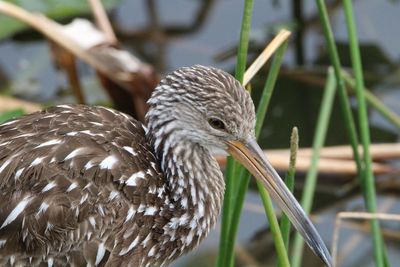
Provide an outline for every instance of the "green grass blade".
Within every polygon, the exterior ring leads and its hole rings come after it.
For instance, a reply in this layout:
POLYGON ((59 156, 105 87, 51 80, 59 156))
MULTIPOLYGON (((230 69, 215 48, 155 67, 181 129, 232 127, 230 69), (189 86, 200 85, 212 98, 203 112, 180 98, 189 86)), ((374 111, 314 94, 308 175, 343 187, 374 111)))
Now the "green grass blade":
POLYGON ((231 208, 233 200, 233 189, 231 181, 234 177, 235 162, 230 155, 227 160, 227 163, 225 171, 225 180, 226 186, 223 203, 221 223, 221 231, 219 245, 219 251, 217 259, 217 266, 220 267, 226 266, 226 262, 227 256, 226 256, 228 248, 228 234, 230 230, 231 212, 232 208, 231 208))
MULTIPOLYGON (((400 129, 400 116, 396 114, 391 110, 384 105, 375 95, 366 88, 364 86, 364 91, 365 97, 369 105, 372 107, 391 123, 395 126, 400 129)), ((344 78, 347 85, 350 90, 350 91, 355 92, 356 83, 354 79, 347 73, 344 71, 342 71, 343 78, 344 78)))
MULTIPOLYGON (((250 178, 250 174, 246 169, 240 166, 235 172, 240 174, 234 178, 238 180, 238 188, 235 201, 233 213, 230 222, 230 228, 227 242, 229 246, 228 250, 230 254, 229 258, 231 263, 223 266, 232 266, 233 262, 233 252, 235 240, 240 220, 240 216, 248 186, 250 178)), ((257 118, 256 123, 255 132, 257 139, 261 131, 261 127, 264 121, 265 116, 272 93, 277 79, 283 56, 286 50, 287 46, 287 41, 281 47, 277 49, 273 60, 271 66, 270 71, 267 78, 258 107, 256 117, 257 118)))
POLYGON ((358 153, 358 141, 357 134, 353 117, 349 101, 347 95, 345 85, 343 78, 341 74, 341 66, 338 53, 332 31, 328 16, 327 10, 325 4, 324 0, 316 0, 317 5, 319 14, 321 21, 323 30, 327 44, 329 57, 334 69, 338 91, 339 98, 341 110, 344 119, 346 130, 348 134, 349 141, 352 147, 353 155, 356 165, 358 174, 361 178, 362 173, 360 157, 358 153))
MULTIPOLYGON (((350 52, 352 64, 356 82, 355 87, 358 106, 358 113, 360 132, 363 151, 363 158, 365 170, 363 179, 365 194, 367 197, 366 201, 367 209, 371 212, 377 212, 376 199, 376 193, 372 168, 372 161, 370 153, 370 136, 366 100, 365 101, 364 83, 361 59, 357 37, 357 33, 353 15, 352 1, 344 0, 344 9, 350 44, 350 52)), ((373 238, 374 253, 376 264, 379 267, 385 266, 384 259, 385 249, 380 231, 379 222, 377 219, 371 221, 371 230, 373 238)))
POLYGON ((278 48, 274 56, 266 82, 264 86, 263 90, 257 110, 256 116, 256 120, 255 133, 257 139, 261 132, 262 126, 264 122, 268 107, 276 82, 278 76, 282 61, 284 55, 288 44, 286 40, 279 48, 278 48))
POLYGON ((240 221, 240 217, 248 187, 249 185, 251 175, 245 168, 241 167, 236 178, 239 180, 238 187, 238 191, 232 215, 230 222, 230 227, 229 232, 227 236, 227 242, 229 247, 227 250, 230 254, 229 258, 230 264, 225 266, 233 266, 234 250, 235 242, 237 234, 240 221))
MULTIPOLYGON (((226 186, 222 212, 221 229, 219 252, 217 263, 217 266, 221 267, 225 267, 228 259, 228 240, 227 236, 229 231, 232 211, 232 204, 234 201, 234 191, 236 187, 235 174, 234 172, 235 168, 235 161, 230 157, 228 157, 226 171, 226 186)), ((247 59, 247 54, 251 21, 253 2, 252 0, 245 0, 244 7, 239 46, 237 57, 236 71, 235 76, 237 80, 242 81, 246 67, 247 59)))
POLYGON ((241 83, 243 83, 243 79, 246 68, 247 60, 247 54, 249 42, 249 37, 251 25, 251 21, 253 4, 253 0, 245 0, 244 4, 244 8, 242 22, 242 26, 240 36, 239 46, 237 56, 237 61, 235 73, 235 78, 241 83))
MULTIPOLYGON (((332 109, 336 88, 336 83, 333 71, 329 67, 327 82, 325 88, 317 123, 316 130, 313 142, 313 151, 311 159, 311 165, 306 177, 305 184, 301 201, 301 205, 306 213, 310 213, 312 206, 313 200, 317 179, 318 169, 318 165, 320 150, 324 144, 329 122, 329 120, 332 109)), ((304 242, 300 234, 296 234, 294 241, 293 247, 292 266, 300 266, 303 252, 304 242)))
MULTIPOLYGON (((290 145, 290 160, 288 170, 285 179, 285 184, 292 193, 294 189, 294 179, 296 168, 296 162, 298 147, 298 131, 297 127, 294 127, 291 134, 290 145)), ((286 214, 283 213, 281 217, 280 227, 284 244, 287 252, 289 248, 290 230, 291 226, 289 219, 286 214)), ((282 262, 278 260, 278 266, 282 267, 284 266, 282 262)))
MULTIPOLYGON (((325 4, 323 0, 316 0, 317 5, 320 16, 321 19, 325 37, 327 41, 329 55, 335 71, 335 74, 339 89, 339 94, 343 115, 344 115, 345 123, 348 133, 351 146, 352 146, 353 154, 357 168, 358 173, 365 203, 367 203, 369 197, 366 191, 366 186, 363 178, 365 174, 362 168, 360 157, 358 153, 358 142, 355 129, 354 123, 345 90, 337 48, 336 48, 325 4)), ((385 256, 383 260, 387 261, 385 256)), ((365 205, 368 207, 368 204, 365 205)))
POLYGON ((290 263, 285 245, 279 225, 271 199, 268 193, 261 182, 257 181, 257 185, 259 192, 264 208, 266 214, 270 225, 270 229, 273 236, 274 242, 278 257, 278 260, 283 267, 289 267, 290 263))

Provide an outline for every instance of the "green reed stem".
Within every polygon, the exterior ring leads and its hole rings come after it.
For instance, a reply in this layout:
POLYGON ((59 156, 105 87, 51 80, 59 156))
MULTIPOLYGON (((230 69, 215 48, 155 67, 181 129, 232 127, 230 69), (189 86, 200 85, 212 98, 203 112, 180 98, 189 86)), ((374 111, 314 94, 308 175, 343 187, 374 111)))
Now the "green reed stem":
POLYGON ((347 94, 345 84, 342 75, 341 76, 342 71, 337 48, 336 47, 334 38, 328 16, 327 10, 325 4, 323 0, 316 0, 317 5, 325 37, 327 44, 329 57, 334 69, 337 84, 338 88, 338 93, 341 109, 342 115, 343 113, 344 122, 353 153, 353 157, 355 161, 358 174, 361 175, 362 173, 361 162, 360 157, 358 151, 358 143, 359 145, 357 134, 353 117, 349 101, 347 94))
POLYGON ((246 68, 247 60, 247 56, 249 41, 249 37, 251 26, 251 21, 253 4, 253 0, 245 0, 244 7, 242 22, 242 25, 238 50, 237 57, 237 61, 235 73, 235 77, 241 84, 243 81, 243 79, 246 68))
MULTIPOLYGON (((364 83, 363 76, 361 59, 357 37, 357 32, 354 20, 353 13, 352 2, 348 0, 343 1, 347 27, 349 36, 351 60, 356 82, 355 87, 358 106, 358 114, 361 139, 363 149, 364 173, 363 179, 367 209, 371 212, 377 212, 376 197, 376 193, 374 181, 374 176, 372 170, 372 161, 370 153, 370 136, 368 119, 367 108, 365 97, 364 83)), ((379 221, 375 219, 371 221, 371 232, 373 237, 374 253, 376 264, 378 267, 385 266, 384 258, 385 250, 380 230, 379 221)))
MULTIPOLYGON (((306 213, 310 213, 313 201, 317 179, 320 150, 324 143, 330 119, 336 88, 336 80, 332 68, 328 68, 328 77, 324 92, 317 123, 313 144, 313 151, 311 159, 311 165, 307 174, 301 202, 302 207, 306 213)), ((300 234, 296 233, 293 246, 292 265, 295 266, 300 266, 304 247, 304 242, 300 234)))
MULTIPOLYGON (((323 0, 316 0, 317 5, 323 28, 325 37, 327 42, 329 55, 335 71, 336 80, 338 84, 339 90, 339 98, 345 122, 347 133, 348 131, 349 140, 352 147, 353 152, 353 156, 356 164, 358 175, 363 193, 365 203, 371 200, 367 199, 371 197, 366 193, 366 186, 363 178, 365 174, 362 167, 361 161, 358 150, 358 140, 355 128, 355 126, 346 92, 342 75, 341 67, 338 54, 328 16, 325 4, 323 0)), ((384 260, 387 261, 385 251, 384 254, 384 260)), ((366 205, 368 209, 368 204, 366 204, 366 205)))
MULTIPOLYGON (((337 48, 335 42, 333 34, 329 20, 327 11, 325 3, 323 0, 316 0, 316 2, 323 30, 327 44, 328 52, 330 59, 334 69, 336 80, 338 87, 338 93, 342 115, 343 115, 344 123, 348 136, 351 147, 353 152, 353 156, 356 166, 359 179, 362 181, 363 172, 362 167, 361 161, 358 150, 358 139, 354 121, 349 101, 347 94, 345 84, 342 75, 342 71, 337 48)), ((360 182, 362 188, 364 193, 364 186, 362 182, 360 182)))
MULTIPOLYGON (((296 168, 296 162, 298 147, 298 140, 299 140, 297 127, 293 127, 290 140, 290 158, 288 170, 285 179, 285 184, 292 193, 294 189, 294 179, 296 168)), ((290 230, 291 226, 290 221, 286 214, 283 213, 281 217, 280 226, 281 231, 284 244, 287 252, 289 248, 290 230)), ((284 266, 282 262, 278 260, 278 266, 282 267, 284 266)))
POLYGON ((255 132, 256 138, 259 138, 265 118, 269 104, 279 73, 283 57, 288 46, 288 42, 284 42, 276 51, 273 59, 271 65, 269 73, 265 84, 262 93, 259 104, 257 110, 256 117, 256 121, 255 132))
MULTIPOLYGON (((221 227, 221 231, 219 251, 217 266, 222 267, 228 266, 227 262, 230 256, 234 252, 228 252, 228 248, 229 242, 227 238, 230 226, 230 219, 232 212, 232 205, 234 201, 234 191, 236 187, 235 174, 234 172, 235 168, 235 161, 230 157, 228 157, 226 171, 226 190, 223 205, 221 227)), ((235 74, 236 79, 242 83, 247 61, 247 54, 251 21, 253 1, 251 0, 246 0, 244 3, 244 7, 238 52, 237 57, 236 71, 235 74)))
POLYGON ((279 263, 284 267, 290 267, 290 264, 287 251, 285 245, 279 225, 271 199, 268 193, 261 182, 256 181, 259 192, 264 208, 266 214, 270 225, 271 232, 273 236, 275 248, 276 249, 279 263))
MULTIPOLYGON (((288 255, 286 248, 276 215, 271 199, 268 193, 264 187, 261 183, 257 181, 257 185, 259 192, 264 208, 266 214, 269 222, 272 235, 273 235, 274 243, 278 258, 278 262, 280 263, 282 267, 286 267, 290 266, 288 255)), ((266 82, 257 112, 257 121, 255 129, 256 133, 256 137, 258 138, 261 132, 262 126, 264 122, 267 109, 269 101, 272 95, 273 89, 275 86, 284 53, 287 47, 287 42, 285 42, 277 51, 273 61, 269 75, 266 82)), ((247 175, 246 179, 250 179, 250 175, 247 175)))
MULTIPOLYGON (((371 92, 366 88, 364 88, 365 97, 369 105, 375 109, 377 111, 385 118, 395 126, 400 129, 400 116, 396 114, 382 103, 380 99, 379 99, 371 92)), ((355 81, 349 74, 342 70, 342 74, 344 79, 350 90, 350 91, 355 92, 356 83, 355 81)))
MULTIPOLYGON (((262 93, 258 107, 256 117, 256 122, 255 133, 257 138, 259 137, 264 120, 265 116, 268 106, 279 72, 283 56, 286 50, 287 46, 287 41, 282 46, 278 48, 273 59, 269 73, 264 87, 262 93)), ((246 169, 239 165, 235 172, 240 174, 234 178, 238 180, 237 193, 232 216, 230 220, 230 228, 227 242, 230 246, 228 250, 232 253, 230 257, 230 264, 225 266, 233 266, 233 251, 238 228, 240 221, 240 216, 243 206, 244 201, 247 191, 251 175, 246 169)))

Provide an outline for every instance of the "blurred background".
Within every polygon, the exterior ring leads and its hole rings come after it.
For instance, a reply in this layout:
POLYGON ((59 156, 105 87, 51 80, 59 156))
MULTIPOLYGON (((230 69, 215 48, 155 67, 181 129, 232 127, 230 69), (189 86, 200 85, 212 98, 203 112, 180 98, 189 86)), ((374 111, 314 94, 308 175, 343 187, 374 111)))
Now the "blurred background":
MULTIPOLYGON (((234 0, 105 0, 105 4, 113 27, 121 46, 151 67, 153 72, 162 75, 179 67, 198 64, 215 66, 234 73, 237 47, 240 32, 243 2, 234 0)), ((288 148, 291 129, 295 126, 299 127, 300 147, 311 147, 329 60, 315 3, 310 0, 254 0, 251 37, 249 52, 249 64, 259 54, 280 28, 284 27, 293 32, 267 115, 260 142, 265 149, 288 148)), ((50 53, 48 41, 35 31, 24 28, 0 14, 0 94, 47 106, 59 103, 74 103, 78 100, 65 73, 53 63, 54 54, 50 53)), ((390 0, 353 0, 363 63, 366 86, 393 112, 400 115, 400 1, 390 0)), ((331 246, 336 214, 340 211, 362 211, 364 206, 358 183, 354 175, 324 173, 319 176, 316 198, 313 208, 313 220, 326 243, 331 246)), ((272 266, 276 258, 275 252, 262 205, 254 186, 247 196, 239 230, 237 248, 237 266, 272 266)), ((339 266, 374 266, 368 223, 355 221, 347 224, 343 223, 338 240, 339 266)), ((88 6, 81 0, 65 1, 32 0, 28 1, 11 1, 27 9, 44 13, 65 25, 78 16, 92 20, 88 6)), ((94 70, 79 60, 77 67, 85 103, 118 107, 118 98, 112 97, 103 87, 94 70)), ((398 173, 376 175, 379 212, 400 214, 400 177, 398 173)), ((198 249, 174 263, 174 267, 195 266, 214 266, 218 250, 219 230, 218 225, 198 249)), ((326 1, 342 63, 346 67, 350 65, 350 59, 346 28, 341 1, 326 1)), ((369 113, 372 143, 399 143, 400 131, 372 108, 369 113)), ((335 101, 325 146, 348 144, 338 101, 335 101)), ((388 248, 390 263, 400 262, 400 222, 384 222, 383 233, 388 248)), ((253 94, 256 104, 268 70, 267 64, 252 81, 253 94)), ((397 156, 383 162, 392 168, 400 168, 399 150, 397 156)), ((301 193, 304 176, 301 172, 296 175, 296 195, 301 193)), ((316 258, 305 256, 303 266, 321 266, 316 258)), ((27 112, 22 109, 8 110, 8 116, 27 112)))

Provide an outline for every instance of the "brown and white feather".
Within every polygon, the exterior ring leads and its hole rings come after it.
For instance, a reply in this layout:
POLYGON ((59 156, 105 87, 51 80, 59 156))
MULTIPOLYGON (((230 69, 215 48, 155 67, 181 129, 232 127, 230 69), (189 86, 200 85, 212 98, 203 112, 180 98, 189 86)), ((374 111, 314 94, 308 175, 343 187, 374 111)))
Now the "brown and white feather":
POLYGON ((216 146, 216 142, 196 116, 222 114, 233 132, 253 134, 254 122, 254 107, 248 95, 230 75, 215 69, 197 66, 190 68, 183 68, 167 76, 157 88, 149 102, 150 110, 147 116, 147 128, 129 116, 108 108, 77 105, 61 105, 7 122, 0 126, 0 266, 33 266, 43 264, 50 266, 141 266, 166 265, 181 255, 197 246, 215 223, 220 209, 224 187, 223 177, 217 163, 210 153, 210 147, 216 146))

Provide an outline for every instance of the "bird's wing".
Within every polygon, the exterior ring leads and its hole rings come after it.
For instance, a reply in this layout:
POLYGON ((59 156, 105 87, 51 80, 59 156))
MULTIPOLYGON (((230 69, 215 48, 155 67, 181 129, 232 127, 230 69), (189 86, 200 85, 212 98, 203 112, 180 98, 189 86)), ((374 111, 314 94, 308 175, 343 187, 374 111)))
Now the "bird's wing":
MULTIPOLYGON (((154 156, 146 142, 144 131, 140 123, 121 113, 105 108, 74 105, 63 105, 7 122, 0 127, 0 257, 14 254, 35 255, 51 255, 52 251, 70 250, 84 238, 88 239, 97 235, 96 230, 106 236, 109 227, 120 214, 129 212, 124 203, 128 201, 132 205, 143 204, 144 200, 151 202, 146 191, 159 185, 162 179, 154 156), (108 205, 120 205, 119 209, 108 205), (139 190, 145 186, 147 190, 139 190)), ((98 245, 104 246, 101 240, 97 240, 98 245)), ((98 253, 94 260, 99 261, 98 253)))

